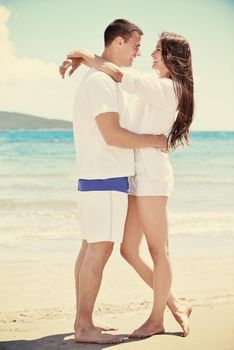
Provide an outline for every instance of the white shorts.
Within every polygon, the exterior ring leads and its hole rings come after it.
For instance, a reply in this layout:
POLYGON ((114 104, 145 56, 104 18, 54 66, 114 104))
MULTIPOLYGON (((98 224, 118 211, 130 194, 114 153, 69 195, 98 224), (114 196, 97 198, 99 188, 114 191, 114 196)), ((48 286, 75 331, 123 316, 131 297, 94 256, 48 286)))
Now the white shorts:
POLYGON ((129 177, 129 186, 128 195, 143 196, 170 196, 173 189, 173 170, 169 162, 168 162, 166 171, 164 175, 160 174, 160 176, 155 178, 150 178, 148 175, 143 162, 137 162, 135 165, 135 176, 129 177))
POLYGON ((82 235, 82 239, 87 240, 88 243, 107 241, 121 243, 123 239, 125 221, 127 213, 128 199, 126 193, 115 191, 78 191, 78 207, 80 228, 82 235))

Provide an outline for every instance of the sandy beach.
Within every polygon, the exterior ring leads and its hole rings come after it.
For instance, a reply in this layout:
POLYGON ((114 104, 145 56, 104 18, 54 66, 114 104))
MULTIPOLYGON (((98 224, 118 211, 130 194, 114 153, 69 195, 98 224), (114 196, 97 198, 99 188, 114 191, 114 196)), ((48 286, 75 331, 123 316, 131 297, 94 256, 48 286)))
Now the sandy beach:
MULTIPOLYGON (((218 1, 141 1, 119 1, 111 3, 107 0, 92 3, 87 1, 52 1, 2 0, 0 4, 0 193, 0 350, 100 350, 108 348, 115 350, 234 350, 234 118, 232 105, 234 85, 232 78, 234 56, 233 39, 234 0, 218 1), (186 98, 178 106, 176 115, 181 106, 184 112, 178 119, 184 129, 186 116, 194 108, 188 145, 171 150, 168 155, 174 172, 174 187, 168 203, 169 247, 173 270, 173 293, 182 301, 190 303, 193 308, 190 319, 190 334, 183 338, 181 328, 167 307, 164 320, 165 333, 140 340, 129 339, 129 335, 147 320, 152 307, 153 292, 121 257, 117 245, 106 266, 94 310, 94 320, 119 328, 111 333, 125 338, 121 344, 102 344, 76 343, 74 339, 75 299, 74 266, 81 243, 80 220, 77 199, 78 182, 77 167, 81 149, 75 147, 85 136, 84 149, 92 148, 97 140, 97 152, 88 152, 84 164, 97 164, 94 158, 104 146, 101 133, 96 134, 93 121, 88 122, 90 129, 82 128, 82 123, 73 129, 76 107, 78 86, 83 83, 88 68, 83 65, 69 78, 68 70, 63 80, 59 73, 59 67, 69 52, 79 47, 100 55, 112 48, 104 30, 109 23, 118 18, 124 18, 138 24, 144 32, 141 42, 137 32, 129 33, 132 40, 128 43, 128 35, 117 42, 124 47, 113 46, 114 51, 104 56, 120 66, 126 65, 133 68, 133 77, 139 70, 139 91, 145 85, 145 91, 121 97, 121 86, 109 86, 114 95, 107 98, 104 108, 91 115, 111 110, 120 112, 120 127, 144 134, 170 133, 170 123, 175 102, 168 77, 182 81, 186 98), (168 48, 165 41, 157 42, 162 32, 174 32, 188 39, 190 49, 185 44, 179 48, 179 42, 171 52, 172 42, 168 48), (165 79, 155 84, 151 83, 157 66, 157 76, 165 79), (189 101, 189 90, 194 96, 194 106, 189 101), (151 97, 155 87, 155 100, 151 97), (189 53, 191 48, 192 66, 189 53)), ((104 170, 108 168, 114 176, 127 176, 131 171, 120 172, 122 160, 109 142, 99 165, 93 170, 91 178, 109 177, 104 170)), ((91 104, 92 89, 87 85, 87 102, 82 108, 83 113, 99 109, 95 104, 103 91, 98 89, 91 104)), ((151 262, 145 242, 142 246, 142 256, 151 262)), ((153 175, 160 177, 161 165, 153 175)), ((130 151, 123 148, 123 156, 130 151)), ((182 95, 177 88, 176 95, 182 95)))
MULTIPOLYGON (((1 303, 0 320, 0 350, 16 350, 86 349, 101 349, 113 346, 117 349, 187 349, 196 349, 229 350, 234 349, 234 275, 233 271, 234 257, 230 256, 198 257, 173 257, 174 273, 174 288, 177 295, 193 304, 193 311, 191 317, 191 332, 187 338, 181 337, 180 328, 167 309, 165 316, 165 322, 166 334, 154 336, 140 341, 127 340, 123 343, 118 345, 76 344, 73 339, 73 323, 75 309, 73 279, 73 264, 75 259, 76 247, 72 244, 65 246, 64 252, 56 251, 56 245, 54 241, 51 249, 43 250, 43 244, 36 250, 31 249, 29 253, 17 255, 16 252, 1 262, 1 273, 0 296, 1 303)), ((150 289, 139 279, 135 273, 119 255, 117 246, 105 270, 103 281, 96 305, 95 318, 111 325, 118 326, 119 330, 111 333, 126 336, 146 319, 151 307, 152 294, 150 289)))
MULTIPOLYGON (((79 238, 79 219, 77 214, 76 185, 69 177, 70 171, 74 166, 74 149, 72 132, 40 131, 16 131, 1 133, 0 152, 2 157, 0 207, 0 350, 44 350, 77 349, 96 350, 114 346, 104 345, 76 344, 73 339, 73 325, 75 314, 75 301, 73 269, 80 243, 79 238)), ((187 338, 181 337, 181 329, 167 309, 165 316, 166 335, 159 335, 140 341, 126 341, 113 347, 117 349, 204 350, 234 350, 234 235, 233 184, 234 174, 233 159, 234 133, 210 132, 197 132, 192 137, 192 148, 171 154, 176 180, 175 190, 169 204, 170 245, 174 274, 174 289, 177 295, 193 304, 193 311, 191 317, 191 332, 187 338)), ((120 328, 113 334, 121 334, 126 336, 145 321, 150 311, 152 299, 152 292, 140 279, 128 264, 119 255, 117 246, 105 269, 102 285, 95 308, 95 318, 120 328)), ((143 245, 143 255, 147 257, 147 251, 143 245)))

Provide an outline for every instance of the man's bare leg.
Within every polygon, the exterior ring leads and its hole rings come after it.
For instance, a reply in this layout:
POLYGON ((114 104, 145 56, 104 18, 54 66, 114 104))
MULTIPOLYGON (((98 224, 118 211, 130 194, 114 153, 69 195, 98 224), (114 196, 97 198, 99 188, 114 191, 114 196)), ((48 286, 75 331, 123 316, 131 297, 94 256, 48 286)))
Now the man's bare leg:
POLYGON ((94 306, 101 283, 103 271, 104 267, 110 256, 113 248, 113 242, 99 242, 97 243, 88 243, 87 249, 82 262, 79 275, 78 312, 75 333, 75 340, 78 342, 83 342, 103 344, 110 343, 118 343, 122 341, 121 337, 108 334, 104 334, 94 326, 92 319, 94 306))
MULTIPOLYGON (((136 196, 128 196, 129 200, 127 219, 126 220, 124 237, 123 242, 121 246, 121 254, 124 258, 135 270, 142 279, 153 289, 153 270, 143 259, 140 255, 140 245, 143 237, 143 233, 139 219, 137 209, 136 200, 136 196)), ((191 313, 192 309, 191 305, 187 303, 182 303, 170 292, 167 304, 174 317, 181 327, 183 332, 183 336, 187 336, 189 332, 189 317, 191 313)))
MULTIPOLYGON (((76 322, 77 322, 78 304, 79 280, 80 270, 87 250, 88 244, 86 240, 83 240, 75 265, 74 273, 75 275, 75 281, 76 301, 76 316, 74 324, 74 331, 77 327, 76 322)), ((117 330, 117 328, 116 327, 112 327, 108 325, 102 323, 98 321, 94 322, 96 328, 103 331, 108 331, 117 330)))
POLYGON ((86 240, 82 240, 82 244, 76 261, 74 271, 75 279, 75 283, 76 301, 76 315, 74 325, 74 331, 77 327, 77 321, 78 305, 79 297, 78 299, 79 291, 79 279, 81 267, 87 250, 88 245, 86 240))

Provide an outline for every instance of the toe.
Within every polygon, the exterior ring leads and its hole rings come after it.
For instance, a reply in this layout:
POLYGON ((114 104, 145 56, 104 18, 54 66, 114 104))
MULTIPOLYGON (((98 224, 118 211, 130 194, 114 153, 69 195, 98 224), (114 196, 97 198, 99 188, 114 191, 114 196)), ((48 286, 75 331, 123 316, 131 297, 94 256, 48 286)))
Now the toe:
POLYGON ((186 337, 189 333, 189 328, 187 327, 183 327, 183 337, 186 337))

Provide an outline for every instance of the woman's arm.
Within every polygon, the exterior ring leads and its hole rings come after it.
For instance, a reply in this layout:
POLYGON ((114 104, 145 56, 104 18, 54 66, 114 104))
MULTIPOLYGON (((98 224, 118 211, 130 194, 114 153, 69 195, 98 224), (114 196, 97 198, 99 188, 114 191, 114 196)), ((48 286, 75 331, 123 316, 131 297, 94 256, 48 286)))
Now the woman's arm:
POLYGON ((152 77, 141 73, 131 72, 131 73, 121 69, 113 63, 108 61, 101 57, 81 49, 82 50, 77 50, 70 53, 67 55, 68 60, 64 62, 60 69, 60 74, 64 77, 66 70, 71 67, 69 74, 70 76, 82 63, 90 67, 93 67, 107 74, 117 82, 121 82, 121 88, 129 93, 133 94, 142 98, 151 103, 156 104, 160 104, 165 103, 165 98, 163 90, 160 79, 158 79, 156 75, 152 77))
POLYGON ((156 75, 153 78, 146 74, 147 75, 137 72, 132 71, 130 72, 123 69, 111 62, 110 62, 99 56, 91 53, 85 50, 77 50, 79 51, 74 51, 67 55, 68 59, 82 59, 82 63, 86 64, 88 66, 104 72, 117 82, 121 82, 121 88, 127 92, 143 98, 151 103, 155 103, 155 100, 160 100, 160 104, 162 97, 164 101, 164 96, 160 82, 156 75))
POLYGON ((123 74, 118 66, 108 61, 97 55, 95 55, 85 50, 77 50, 72 52, 67 55, 68 60, 72 60, 70 61, 64 61, 62 65, 61 67, 60 65, 60 73, 64 78, 64 75, 66 71, 69 67, 72 67, 69 73, 70 76, 80 65, 82 63, 90 67, 94 67, 98 70, 102 71, 107 74, 117 82, 121 82, 123 74))

